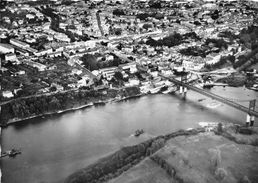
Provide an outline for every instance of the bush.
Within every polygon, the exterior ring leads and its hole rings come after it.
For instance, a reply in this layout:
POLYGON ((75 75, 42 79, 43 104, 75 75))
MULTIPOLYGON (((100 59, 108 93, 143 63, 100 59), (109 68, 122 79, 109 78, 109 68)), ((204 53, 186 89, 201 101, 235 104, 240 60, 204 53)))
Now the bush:
POLYGON ((221 181, 226 177, 227 173, 227 171, 223 168, 217 168, 215 172, 215 176, 217 180, 221 181))
POLYGON ((121 9, 116 9, 113 11, 113 15, 118 15, 116 16, 125 15, 125 12, 121 9))
POLYGON ((95 56, 90 54, 86 54, 82 56, 81 60, 83 61, 83 65, 88 69, 90 70, 90 71, 99 69, 98 64, 97 66, 97 61, 95 56))

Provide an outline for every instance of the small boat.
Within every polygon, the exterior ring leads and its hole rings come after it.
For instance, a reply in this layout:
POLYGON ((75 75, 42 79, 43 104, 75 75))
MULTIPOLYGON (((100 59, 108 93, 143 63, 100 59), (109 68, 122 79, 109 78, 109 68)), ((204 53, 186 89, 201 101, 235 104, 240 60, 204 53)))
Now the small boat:
POLYGON ((105 105, 105 102, 101 101, 96 101, 98 102, 95 102, 92 104, 96 106, 105 105))
POLYGON ((21 151, 20 150, 12 149, 9 153, 9 157, 15 157, 16 155, 21 154, 21 151))
POLYGON ((139 137, 140 135, 144 133, 143 129, 139 130, 136 130, 134 135, 135 137, 139 137))
POLYGON ((174 87, 169 87, 169 88, 161 93, 166 94, 172 93, 176 91, 176 88, 174 87))
POLYGON ((14 157, 19 154, 21 154, 21 150, 13 149, 10 150, 5 152, 4 151, 1 155, 1 157, 9 156, 10 157, 14 157))
POLYGON ((255 84, 251 87, 250 88, 251 90, 258 91, 258 85, 256 84, 255 84))
POLYGON ((203 88, 208 88, 208 89, 213 87, 214 85, 214 83, 204 83, 203 86, 203 88))
POLYGON ((202 99, 198 99, 198 102, 201 102, 206 99, 204 98, 200 98, 202 99))

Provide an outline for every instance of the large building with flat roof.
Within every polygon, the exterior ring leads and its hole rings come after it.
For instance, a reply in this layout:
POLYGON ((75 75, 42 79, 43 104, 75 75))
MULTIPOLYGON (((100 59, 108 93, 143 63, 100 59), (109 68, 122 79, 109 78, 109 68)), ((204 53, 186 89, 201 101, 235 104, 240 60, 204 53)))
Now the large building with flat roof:
POLYGON ((10 39, 10 43, 13 45, 18 47, 21 48, 25 49, 30 47, 30 45, 28 44, 15 39, 10 39))
POLYGON ((14 48, 9 44, 0 43, 0 53, 6 54, 9 53, 14 53, 14 48))

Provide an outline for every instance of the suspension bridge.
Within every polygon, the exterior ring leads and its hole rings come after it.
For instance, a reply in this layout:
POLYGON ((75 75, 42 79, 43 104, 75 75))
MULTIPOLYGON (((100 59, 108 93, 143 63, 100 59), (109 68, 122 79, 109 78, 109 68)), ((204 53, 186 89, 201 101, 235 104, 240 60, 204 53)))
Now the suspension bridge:
MULTIPOLYGON (((244 106, 238 103, 237 102, 237 101, 240 102, 240 100, 226 98, 210 92, 208 91, 197 87, 189 84, 188 82, 187 84, 187 78, 185 77, 181 77, 181 80, 175 79, 177 78, 169 77, 165 76, 161 74, 158 75, 166 79, 181 87, 180 92, 183 92, 185 96, 187 89, 188 89, 204 95, 220 102, 228 105, 243 112, 247 113, 247 122, 250 122, 251 120, 251 124, 254 120, 254 117, 258 117, 258 112, 256 111, 255 110, 255 104, 256 100, 249 100, 249 107, 244 106)), ((248 100, 243 100, 246 101, 248 100)))

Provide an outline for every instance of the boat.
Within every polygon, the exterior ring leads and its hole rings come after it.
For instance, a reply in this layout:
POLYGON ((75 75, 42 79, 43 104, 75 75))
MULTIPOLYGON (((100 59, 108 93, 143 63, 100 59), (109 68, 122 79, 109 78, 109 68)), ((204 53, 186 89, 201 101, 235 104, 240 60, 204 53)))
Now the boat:
POLYGON ((203 88, 212 88, 214 85, 214 83, 212 82, 207 82, 203 84, 203 88))
POLYGON ((176 87, 169 87, 169 88, 161 93, 166 94, 172 93, 176 91, 176 87))
POLYGON ((11 149, 9 153, 9 157, 14 157, 19 154, 21 154, 21 151, 20 150, 12 149, 11 149))
POLYGON ((204 98, 200 98, 202 99, 198 99, 198 102, 201 102, 206 99, 204 98))
POLYGON ((99 106, 107 104, 106 103, 102 101, 98 101, 93 103, 94 106, 99 106))
POLYGON ((258 91, 258 84, 254 84, 253 86, 248 89, 250 89, 256 91, 258 91))
POLYGON ((140 129, 136 130, 134 135, 135 137, 139 137, 140 135, 144 133, 143 129, 139 130, 140 129))
POLYGON ((1 155, 1 157, 9 156, 10 157, 14 157, 19 154, 21 154, 21 150, 15 149, 11 149, 11 150, 3 152, 1 155))
POLYGON ((153 94, 160 92, 160 91, 162 87, 158 87, 150 89, 150 93, 153 94))

